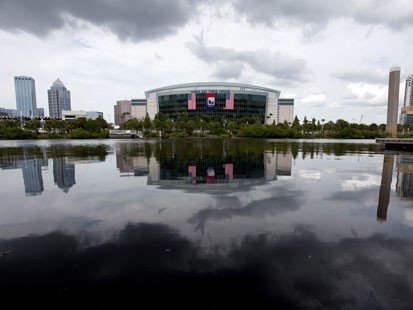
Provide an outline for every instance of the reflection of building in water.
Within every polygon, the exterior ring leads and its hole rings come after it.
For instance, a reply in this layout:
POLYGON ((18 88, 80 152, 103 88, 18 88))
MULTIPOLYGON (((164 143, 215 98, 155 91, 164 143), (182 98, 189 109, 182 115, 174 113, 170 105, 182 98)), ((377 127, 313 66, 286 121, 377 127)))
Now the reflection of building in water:
POLYGON ((67 163, 65 158, 54 158, 53 161, 53 167, 54 183, 66 193, 68 192, 71 187, 75 184, 76 184, 75 177, 75 164, 73 163, 67 163))
POLYGON ((289 153, 285 153, 277 154, 276 175, 283 176, 291 176, 292 162, 292 153, 288 152, 289 153))
MULTIPOLYGON (((413 200, 413 154, 405 154, 397 156, 396 160, 397 174, 396 191, 402 200, 413 200)), ((404 205, 403 215, 405 224, 413 227, 413 209, 411 205, 404 205)))
POLYGON ((41 194, 44 190, 42 174, 41 165, 41 160, 35 159, 29 159, 23 161, 22 166, 23 177, 24 181, 25 191, 26 195, 36 195, 41 194))
POLYGON ((267 181, 276 180, 278 175, 291 175, 291 167, 292 157, 291 153, 278 154, 268 152, 249 157, 245 156, 205 158, 187 162, 180 162, 178 158, 171 158, 161 163, 157 162, 155 158, 150 158, 148 182, 149 185, 160 185, 169 188, 183 188, 192 189, 196 187, 213 189, 232 188, 243 188, 249 186, 261 184, 267 181))
POLYGON ((385 221, 387 218, 387 211, 389 203, 390 197, 390 190, 392 179, 393 170, 394 162, 394 155, 385 154, 383 160, 383 166, 381 184, 379 194, 379 199, 377 213, 377 220, 385 221))
POLYGON ((23 148, 23 152, 17 155, 14 154, 10 155, 5 155, 0 158, 0 169, 22 169, 23 178, 25 190, 25 194, 28 196, 37 195, 41 194, 44 190, 44 187, 42 174, 42 170, 48 167, 47 153, 45 148, 36 149, 36 155, 31 155, 31 150, 27 151, 23 148))
POLYGON ((131 151, 129 144, 118 144, 116 147, 116 164, 118 169, 122 176, 128 176, 132 174, 135 176, 145 176, 149 174, 148 167, 148 161, 146 157, 141 155, 137 156, 133 156, 127 153, 131 151))
MULTIPOLYGON (((397 173, 396 192, 402 200, 413 200, 413 155, 403 154, 398 155, 386 154, 385 153, 383 161, 383 167, 381 184, 379 196, 379 201, 377 213, 377 220, 386 220, 387 216, 387 211, 390 199, 390 194, 395 156, 396 158, 396 167, 397 173)), ((413 218, 413 212, 410 208, 406 207, 404 211, 404 215, 406 220, 409 224, 413 218)))
POLYGON ((396 191, 401 199, 405 199, 409 200, 413 199, 413 155, 398 155, 396 160, 397 176, 396 191))
POLYGON ((21 154, 17 155, 8 155, 0 157, 0 168, 5 169, 22 169, 23 178, 25 190, 25 194, 29 196, 33 195, 37 195, 41 194, 44 190, 43 180, 42 173, 42 169, 44 166, 47 170, 48 165, 47 154, 45 147, 37 150, 36 156, 32 155, 24 150, 21 154))

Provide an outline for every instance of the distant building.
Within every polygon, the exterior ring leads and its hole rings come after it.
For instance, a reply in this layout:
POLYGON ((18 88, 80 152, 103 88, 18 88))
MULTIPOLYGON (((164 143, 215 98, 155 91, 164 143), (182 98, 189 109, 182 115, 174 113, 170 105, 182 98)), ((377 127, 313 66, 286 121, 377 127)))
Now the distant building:
POLYGON ((282 123, 285 121, 293 123, 293 115, 294 101, 284 99, 284 106, 279 106, 279 101, 280 91, 270 88, 247 84, 223 82, 198 82, 167 86, 147 91, 145 93, 147 104, 146 110, 150 118, 153 119, 157 113, 161 112, 171 119, 176 119, 180 113, 187 113, 190 118, 198 115, 219 116, 229 120, 253 116, 259 118, 263 124, 282 123))
POLYGON ((146 112, 146 108, 147 100, 145 99, 132 99, 131 104, 131 116, 132 118, 141 119, 145 118, 146 112))
POLYGON ((62 118, 62 110, 68 111, 72 110, 71 109, 71 103, 70 92, 58 78, 48 91, 48 95, 49 115, 52 118, 62 118))
POLYGON ((133 118, 142 119, 148 114, 152 120, 160 112, 173 120, 177 118, 180 113, 185 113, 190 117, 202 115, 213 116, 219 116, 229 120, 253 116, 257 117, 265 124, 282 123, 286 121, 291 124, 294 119, 294 99, 279 99, 280 91, 264 87, 246 84, 223 82, 200 82, 166 86, 150 90, 145 92, 145 99, 140 99, 124 100, 118 101, 114 107, 114 116, 115 125, 118 126, 133 118))
POLYGON ((15 86, 16 104, 16 108, 18 116, 29 117, 36 117, 37 109, 36 96, 35 85, 35 81, 33 78, 25 76, 15 76, 14 79, 15 86))
POLYGON ((97 119, 98 117, 102 117, 103 119, 103 112, 93 111, 84 111, 81 110, 77 111, 62 111, 62 120, 73 120, 79 118, 97 119))
POLYGON ((37 108, 36 111, 35 115, 37 116, 35 117, 43 118, 45 117, 44 108, 37 108))
POLYGON ((114 107, 114 112, 115 118, 114 116, 115 125, 119 126, 120 125, 133 118, 139 119, 143 119, 146 115, 147 101, 146 99, 133 99, 131 100, 123 100, 117 101, 117 103, 114 107))
POLYGON ((278 100, 277 123, 282 123, 286 121, 291 124, 293 123, 294 117, 294 99, 289 99, 279 98, 278 100))
POLYGON ((114 117, 115 125, 120 125, 124 123, 128 120, 132 118, 131 116, 132 112, 132 102, 129 100, 119 100, 121 101, 117 101, 116 105, 114 107, 114 117))
POLYGON ((404 105, 403 105, 404 107, 409 106, 413 106, 413 93, 412 89, 413 85, 413 75, 411 75, 406 79, 405 88, 404 105))
POLYGON ((412 89, 413 85, 413 75, 411 75, 406 79, 405 86, 405 90, 403 108, 402 106, 399 121, 400 124, 408 124, 413 125, 413 93, 412 89))
POLYGON ((3 108, 0 108, 0 117, 7 117, 9 116, 8 113, 7 109, 3 108))

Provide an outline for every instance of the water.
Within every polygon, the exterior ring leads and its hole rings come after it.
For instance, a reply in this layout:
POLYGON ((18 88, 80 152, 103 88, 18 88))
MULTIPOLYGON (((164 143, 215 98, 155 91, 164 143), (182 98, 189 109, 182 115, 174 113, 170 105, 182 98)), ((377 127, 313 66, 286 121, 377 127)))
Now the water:
POLYGON ((3 305, 38 305, 55 307, 86 305, 101 309, 127 305, 147 309, 163 307, 214 309, 250 308, 257 309, 291 308, 302 309, 410 309, 413 301, 413 154, 380 152, 373 141, 344 141, 322 140, 300 141, 195 139, 191 140, 146 141, 136 140, 69 141, 2 141, 0 151, 0 286, 3 305))

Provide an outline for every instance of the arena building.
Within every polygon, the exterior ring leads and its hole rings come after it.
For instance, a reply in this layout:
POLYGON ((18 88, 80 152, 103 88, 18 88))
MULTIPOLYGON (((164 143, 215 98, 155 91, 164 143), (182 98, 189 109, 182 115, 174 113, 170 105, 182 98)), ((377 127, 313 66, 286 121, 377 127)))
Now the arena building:
MULTIPOLYGON (((267 124, 287 122, 292 123, 294 118, 294 99, 280 99, 280 91, 274 89, 247 84, 220 82, 201 82, 197 83, 192 83, 173 85, 154 89, 145 92, 146 100, 146 111, 152 120, 157 113, 161 112, 172 119, 176 119, 180 113, 187 113, 189 117, 199 115, 222 116, 226 119, 237 119, 246 116, 257 116, 263 123, 267 124)), ((115 106, 115 125, 120 125, 122 115, 116 112, 121 110, 115 106)), ((131 118, 141 118, 143 114, 138 115, 134 115, 133 111, 128 109, 131 118)))

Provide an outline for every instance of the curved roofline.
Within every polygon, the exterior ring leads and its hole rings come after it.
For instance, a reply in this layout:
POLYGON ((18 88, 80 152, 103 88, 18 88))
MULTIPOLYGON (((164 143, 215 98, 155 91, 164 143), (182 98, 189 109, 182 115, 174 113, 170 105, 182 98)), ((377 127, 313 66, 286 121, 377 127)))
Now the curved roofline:
POLYGON ((249 88, 262 91, 273 92, 280 94, 280 91, 274 89, 248 84, 239 83, 225 82, 195 82, 193 83, 188 83, 172 85, 153 89, 151 90, 145 91, 145 96, 147 97, 149 93, 164 91, 169 90, 182 88, 189 87, 216 86, 221 86, 242 87, 249 88))

